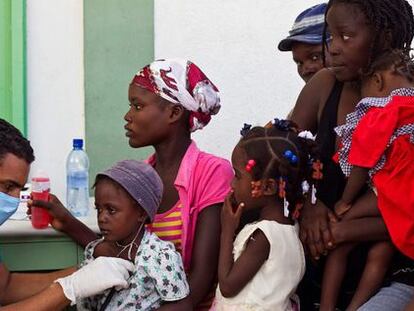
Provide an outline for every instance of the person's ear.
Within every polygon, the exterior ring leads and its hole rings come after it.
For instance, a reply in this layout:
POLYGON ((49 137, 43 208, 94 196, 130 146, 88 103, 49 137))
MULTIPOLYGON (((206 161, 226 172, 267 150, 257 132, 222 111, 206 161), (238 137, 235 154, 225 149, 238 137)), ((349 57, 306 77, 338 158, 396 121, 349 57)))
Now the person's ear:
POLYGON ((182 120, 181 119, 185 113, 185 109, 182 105, 176 104, 171 104, 173 105, 169 105, 169 119, 170 123, 174 123, 180 120, 182 120))
POLYGON ((148 214, 147 213, 141 206, 137 205, 138 210, 137 219, 140 223, 146 221, 148 217, 148 214))
POLYGON ((263 181, 263 194, 266 195, 272 195, 276 194, 277 190, 277 183, 275 179, 272 178, 268 178, 263 181))
POLYGON ((376 72, 373 76, 373 80, 374 82, 375 88, 378 92, 382 92, 384 90, 385 86, 384 76, 380 73, 376 72))

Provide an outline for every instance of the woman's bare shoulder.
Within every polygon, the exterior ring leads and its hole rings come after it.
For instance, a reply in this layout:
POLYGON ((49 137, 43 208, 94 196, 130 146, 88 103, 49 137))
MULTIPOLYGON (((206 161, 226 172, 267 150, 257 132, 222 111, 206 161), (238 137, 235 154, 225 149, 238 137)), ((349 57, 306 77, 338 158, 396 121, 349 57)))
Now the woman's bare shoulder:
POLYGON ((312 78, 304 87, 299 95, 292 113, 291 120, 298 124, 299 128, 310 130, 315 133, 317 130, 319 117, 336 81, 335 76, 329 69, 323 69, 316 73, 312 78))

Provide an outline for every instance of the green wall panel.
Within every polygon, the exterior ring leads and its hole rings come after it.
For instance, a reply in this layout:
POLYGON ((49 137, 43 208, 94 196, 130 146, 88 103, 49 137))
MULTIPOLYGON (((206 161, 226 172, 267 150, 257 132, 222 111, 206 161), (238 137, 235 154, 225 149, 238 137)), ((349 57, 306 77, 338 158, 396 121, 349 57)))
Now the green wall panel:
POLYGON ((0 117, 5 119, 11 122, 26 135, 26 108, 25 67, 25 0, 0 0, 0 94, 0 117))
POLYGON ((23 236, 19 237, 0 237, 1 256, 4 263, 5 262, 8 269, 12 271, 26 271, 55 270, 70 267, 81 263, 83 259, 83 250, 75 243, 68 238, 62 237, 38 237, 23 236), (28 254, 30 254, 30 259, 28 260, 28 254))
POLYGON ((152 151, 148 148, 138 150, 130 148, 123 127, 125 123, 123 117, 128 108, 127 89, 133 76, 139 68, 152 61, 154 56, 154 13, 153 0, 84 0, 84 17, 85 79, 86 147, 91 162, 90 179, 92 183, 97 172, 106 168, 118 160, 129 158, 143 159, 152 151))

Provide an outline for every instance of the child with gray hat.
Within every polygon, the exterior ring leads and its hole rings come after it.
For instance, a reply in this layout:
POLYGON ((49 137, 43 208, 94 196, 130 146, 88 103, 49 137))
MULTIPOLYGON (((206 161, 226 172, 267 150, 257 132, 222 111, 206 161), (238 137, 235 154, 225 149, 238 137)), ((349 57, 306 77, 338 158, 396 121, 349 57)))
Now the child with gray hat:
POLYGON ((185 298, 190 293, 180 254, 176 251, 172 243, 160 240, 155 234, 148 231, 145 224, 152 223, 162 197, 163 187, 160 177, 152 167, 144 162, 132 160, 125 160, 117 163, 112 167, 97 175, 95 183, 95 205, 97 210, 98 224, 103 237, 88 244, 85 249, 85 260, 83 265, 87 265, 99 256, 107 256, 120 257, 131 261, 135 264, 135 268, 129 280, 129 288, 116 292, 108 290, 102 294, 82 300, 78 305, 78 310, 142 310, 153 310, 168 302, 184 300, 182 310, 186 308, 185 298))

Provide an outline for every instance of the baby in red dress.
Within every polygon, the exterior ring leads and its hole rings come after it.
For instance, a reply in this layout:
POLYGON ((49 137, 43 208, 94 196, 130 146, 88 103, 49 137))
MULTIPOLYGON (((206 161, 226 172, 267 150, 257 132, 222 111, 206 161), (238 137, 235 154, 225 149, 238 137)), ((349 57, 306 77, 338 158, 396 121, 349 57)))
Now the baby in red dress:
MULTIPOLYGON (((335 129, 342 142, 338 155, 339 162, 344 173, 348 178, 342 197, 335 206, 335 211, 339 218, 354 219, 365 217, 382 217, 388 229, 392 242, 372 238, 377 242, 369 249, 366 265, 357 290, 347 310, 355 310, 371 297, 380 286, 389 267, 394 251, 394 245, 405 255, 414 259, 414 114, 414 64, 407 51, 391 51, 379 57, 371 64, 370 69, 361 75, 361 94, 363 98, 358 104, 354 112, 348 115, 345 124, 335 129), (368 184, 371 190, 360 196, 361 191, 368 184)), ((343 244, 331 251, 327 259, 322 285, 321 310, 329 310, 335 305, 346 267, 348 254, 355 244, 343 244)))

